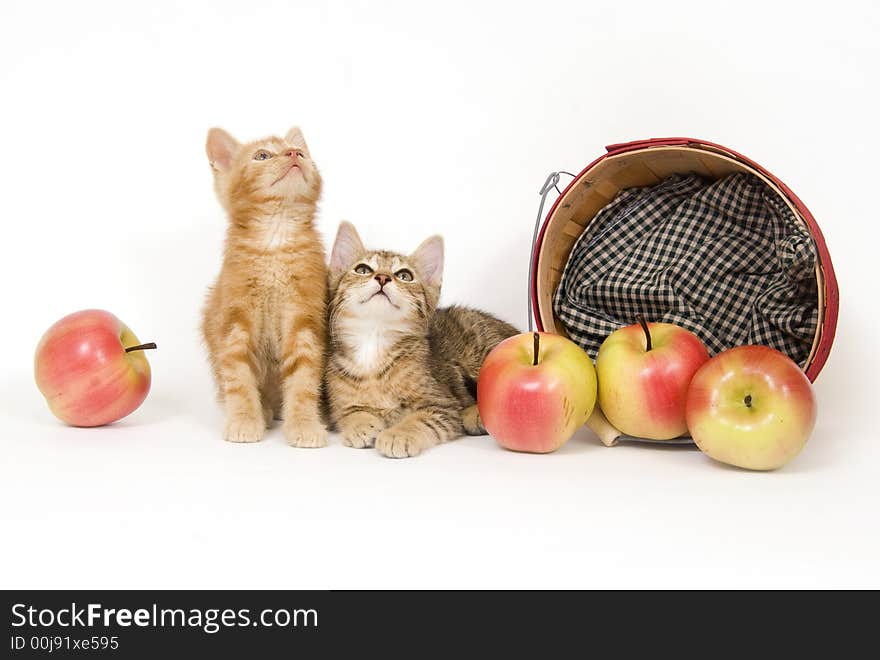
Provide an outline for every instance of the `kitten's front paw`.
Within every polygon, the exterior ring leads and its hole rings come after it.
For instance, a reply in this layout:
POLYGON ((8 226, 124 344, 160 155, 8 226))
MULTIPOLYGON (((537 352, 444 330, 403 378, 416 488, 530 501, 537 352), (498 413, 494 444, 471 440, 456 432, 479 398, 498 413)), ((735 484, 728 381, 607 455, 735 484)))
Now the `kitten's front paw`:
POLYGON ((238 416, 233 418, 228 418, 225 425, 224 434, 224 439, 229 442, 244 443, 258 442, 264 437, 265 429, 265 424, 262 416, 253 418, 242 416, 238 416))
POLYGON ((376 437, 384 427, 382 420, 376 416, 364 411, 359 411, 346 416, 340 421, 338 426, 345 446, 359 449, 374 447, 376 437))
POLYGON ((319 448, 327 446, 328 433, 324 425, 317 421, 299 421, 292 419, 284 422, 284 433, 288 443, 292 446, 302 448, 319 448))
POLYGON ((379 433, 375 441, 375 447, 382 455, 392 458, 401 458, 412 457, 420 454, 423 448, 422 442, 416 437, 404 432, 391 428, 379 433))
POLYGON ((360 449, 373 447, 377 436, 382 429, 381 421, 375 418, 370 417, 360 422, 347 426, 342 431, 343 445, 350 447, 360 449))

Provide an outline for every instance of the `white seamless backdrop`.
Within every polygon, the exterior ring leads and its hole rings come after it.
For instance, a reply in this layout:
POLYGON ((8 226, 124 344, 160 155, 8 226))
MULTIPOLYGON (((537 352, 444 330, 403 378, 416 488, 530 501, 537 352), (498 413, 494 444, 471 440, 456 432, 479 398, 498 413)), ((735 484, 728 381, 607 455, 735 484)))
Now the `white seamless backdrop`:
POLYGON ((2 121, 0 277, 3 302, 0 392, 0 587, 880 587, 877 397, 877 136, 880 12, 874 2, 593 2, 561 0, 549 2, 435 2, 4 2, 0 8, 0 117, 2 121), (277 428, 258 446, 235 446, 220 441, 221 419, 196 328, 203 294, 219 265, 224 226, 203 149, 206 130, 219 124, 243 139, 284 131, 301 125, 326 181, 319 226, 328 244, 340 219, 354 221, 369 245, 408 251, 431 233, 443 232, 448 250, 443 300, 480 306, 524 328, 529 245, 540 185, 551 169, 578 171, 611 143, 654 136, 687 135, 719 142, 753 157, 787 182, 810 207, 824 231, 840 279, 842 303, 837 343, 815 387, 821 412, 814 437, 801 456, 779 473, 755 474, 716 465, 693 449, 625 445, 607 450, 586 430, 553 455, 533 456, 502 452, 490 437, 465 438, 404 462, 342 447, 337 436, 322 450, 289 449, 277 428), (97 430, 67 429, 53 419, 32 382, 32 352, 42 332, 61 315, 88 306, 110 309, 159 350, 151 353, 153 392, 141 408, 121 423, 97 430))

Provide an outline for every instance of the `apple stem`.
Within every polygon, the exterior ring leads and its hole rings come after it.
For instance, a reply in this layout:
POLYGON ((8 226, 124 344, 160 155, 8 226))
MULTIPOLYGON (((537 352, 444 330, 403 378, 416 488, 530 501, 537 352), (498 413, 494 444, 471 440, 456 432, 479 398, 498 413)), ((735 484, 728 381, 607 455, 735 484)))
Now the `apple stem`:
POLYGON ((538 363, 539 345, 540 341, 540 334, 537 332, 533 332, 533 366, 536 366, 538 363))
POLYGON ((127 353, 140 350, 157 349, 157 344, 153 342, 142 344, 141 345, 133 346, 125 348, 125 352, 127 353))
POLYGON ((644 332, 646 339, 646 351, 652 350, 652 341, 648 325, 643 315, 639 314, 636 318, 638 322, 641 326, 644 332))
POLYGON ((752 398, 750 394, 747 394, 744 399, 744 403, 747 407, 751 407, 752 402, 752 398))

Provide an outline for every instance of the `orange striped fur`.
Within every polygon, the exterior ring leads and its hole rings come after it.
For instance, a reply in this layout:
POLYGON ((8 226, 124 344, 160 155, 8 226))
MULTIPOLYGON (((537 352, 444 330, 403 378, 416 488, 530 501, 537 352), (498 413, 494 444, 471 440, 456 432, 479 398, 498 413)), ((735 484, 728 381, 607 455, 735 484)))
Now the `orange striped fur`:
POLYGON ((216 193, 229 218, 222 268, 214 286, 209 291, 203 315, 202 331, 225 415, 224 439, 234 442, 260 441, 274 418, 284 419, 283 429, 289 444, 300 447, 324 447, 328 435, 319 413, 319 392, 324 363, 327 278, 324 249, 313 223, 322 182, 299 128, 294 128, 283 138, 271 137, 242 145, 220 128, 209 130, 206 149, 214 175, 216 193))

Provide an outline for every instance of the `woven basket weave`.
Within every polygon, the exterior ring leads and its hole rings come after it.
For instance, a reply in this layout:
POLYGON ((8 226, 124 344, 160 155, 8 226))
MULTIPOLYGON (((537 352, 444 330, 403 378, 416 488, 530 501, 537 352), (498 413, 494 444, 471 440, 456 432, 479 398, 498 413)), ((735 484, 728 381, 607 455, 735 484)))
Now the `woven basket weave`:
POLYGON ((735 172, 746 172, 759 177, 782 198, 814 238, 818 256, 816 271, 818 298, 819 322, 804 371, 812 382, 822 369, 832 346, 837 321, 839 292, 830 257, 822 233, 812 215, 800 199, 783 183, 764 168, 738 153, 717 144, 688 138, 663 138, 608 146, 606 153, 582 170, 561 194, 546 216, 533 246, 530 288, 531 306, 539 330, 565 335, 565 331, 553 312, 552 299, 570 253, 577 239, 599 211, 613 199, 619 191, 627 188, 654 185, 673 174, 696 173, 708 178, 718 179, 735 172))
MULTIPOLYGON (((742 155, 718 144, 687 138, 662 138, 607 146, 606 153, 584 168, 559 196, 536 231, 531 258, 529 290, 530 314, 539 330, 566 335, 564 328, 554 314, 552 301, 574 243, 594 217, 623 189, 657 184, 670 175, 696 173, 715 180, 736 172, 746 172, 758 177, 780 196, 813 237, 818 257, 816 271, 819 320, 809 355, 803 366, 806 376, 813 382, 824 365, 832 347, 838 317, 839 291, 829 253, 821 230, 807 207, 785 184, 761 166, 742 155)), ((605 445, 614 446, 623 435, 610 424, 597 406, 587 423, 605 445)), ((560 179, 558 173, 552 173, 542 190, 543 195, 560 179)), ((670 442, 690 442, 689 438, 681 438, 670 442)))

